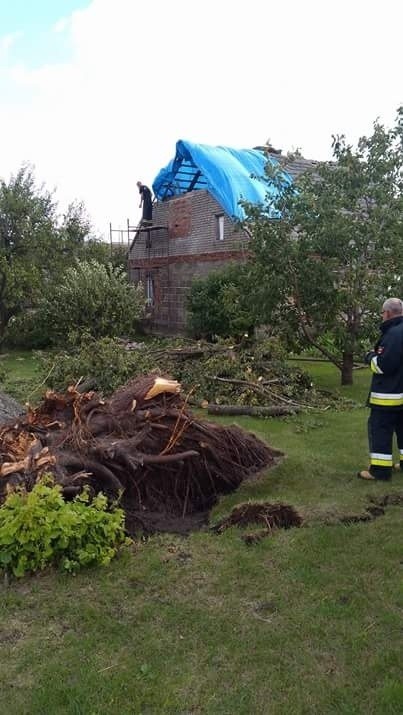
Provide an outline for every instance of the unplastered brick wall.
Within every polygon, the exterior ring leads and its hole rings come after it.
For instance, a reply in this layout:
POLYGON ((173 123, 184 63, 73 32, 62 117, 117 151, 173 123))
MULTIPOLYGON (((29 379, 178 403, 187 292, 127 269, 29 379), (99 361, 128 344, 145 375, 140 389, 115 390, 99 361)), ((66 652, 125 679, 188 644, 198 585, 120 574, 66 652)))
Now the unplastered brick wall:
POLYGON ((186 309, 188 293, 194 279, 205 277, 213 271, 220 270, 228 266, 230 262, 244 262, 247 258, 246 254, 233 251, 226 254, 221 254, 217 260, 211 260, 212 254, 200 255, 191 260, 179 260, 161 265, 154 264, 137 270, 137 279, 141 281, 146 285, 146 281, 151 279, 153 287, 153 304, 149 312, 149 327, 160 332, 179 333, 185 330, 187 322, 187 313, 186 309))
POLYGON ((134 281, 140 280, 144 282, 152 277, 154 298, 150 318, 150 329, 172 332, 182 332, 186 325, 186 298, 193 280, 200 277, 206 277, 211 271, 225 268, 230 261, 246 261, 248 253, 248 236, 225 213, 216 200, 206 190, 198 190, 177 198, 154 204, 153 215, 153 225, 163 227, 157 231, 143 234, 134 244, 130 252, 130 275, 134 281), (218 216, 223 216, 224 228, 223 241, 218 238, 218 216))
MULTIPOLYGON (((184 255, 236 250, 246 246, 248 239, 246 233, 239 229, 238 225, 229 218, 215 199, 205 190, 197 190, 183 196, 154 204, 153 211, 153 225, 167 228, 170 242, 169 249, 169 255, 184 255), (217 237, 217 217, 221 214, 224 219, 224 239, 220 241, 217 237)), ((137 241, 131 253, 131 258, 143 258, 147 256, 144 233, 141 241, 137 241)), ((152 232, 152 252, 156 254, 163 230, 152 232)))
MULTIPOLYGON (((169 310, 171 323, 169 327, 173 332, 181 332, 186 328, 187 318, 187 313, 186 308, 187 298, 192 282, 196 278, 204 278, 213 271, 217 271, 228 266, 230 260, 236 260, 226 258, 222 260, 210 261, 206 261, 200 260, 200 255, 198 260, 191 263, 179 262, 170 266, 170 285, 171 285, 169 310)), ((157 321, 157 315, 155 315, 155 321, 157 321)))

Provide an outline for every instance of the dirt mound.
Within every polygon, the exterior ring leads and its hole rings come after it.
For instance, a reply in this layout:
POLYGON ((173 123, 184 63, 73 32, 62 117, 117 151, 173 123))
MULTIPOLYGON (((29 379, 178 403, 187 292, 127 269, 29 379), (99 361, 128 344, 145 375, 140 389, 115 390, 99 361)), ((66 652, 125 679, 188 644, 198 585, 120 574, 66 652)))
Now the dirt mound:
POLYGON ((269 531, 280 528, 288 529, 294 527, 300 527, 303 521, 302 517, 298 513, 292 506, 280 503, 269 503, 245 503, 234 507, 229 516, 224 519, 214 526, 213 529, 216 533, 221 533, 232 526, 236 526, 242 528, 254 524, 260 524, 265 527, 264 534, 269 531))
POLYGON ((43 473, 51 473, 62 487, 64 498, 73 498, 86 486, 94 494, 101 490, 112 500, 119 498, 128 516, 127 524, 130 529, 156 530, 156 514, 183 520, 190 515, 208 511, 219 495, 232 491, 246 478, 278 462, 282 452, 271 449, 255 436, 235 426, 221 426, 194 417, 179 391, 180 385, 175 381, 149 375, 132 381, 115 392, 107 402, 94 392, 81 393, 73 386, 63 394, 49 391, 40 406, 0 428, 0 503, 11 486, 24 485, 30 490, 43 473))

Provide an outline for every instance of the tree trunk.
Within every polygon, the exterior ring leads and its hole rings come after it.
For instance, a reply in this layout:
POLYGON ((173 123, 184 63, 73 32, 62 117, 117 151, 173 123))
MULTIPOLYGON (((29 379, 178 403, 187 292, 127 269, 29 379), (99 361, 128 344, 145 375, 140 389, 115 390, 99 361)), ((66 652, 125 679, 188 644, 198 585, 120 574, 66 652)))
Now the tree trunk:
POLYGON ((262 416, 274 416, 291 415, 300 411, 300 408, 296 407, 291 407, 279 405, 277 406, 256 406, 220 405, 210 404, 207 410, 210 415, 239 415, 262 416))
POLYGON ((341 385, 353 385, 353 352, 343 351, 342 356, 341 379, 341 385))

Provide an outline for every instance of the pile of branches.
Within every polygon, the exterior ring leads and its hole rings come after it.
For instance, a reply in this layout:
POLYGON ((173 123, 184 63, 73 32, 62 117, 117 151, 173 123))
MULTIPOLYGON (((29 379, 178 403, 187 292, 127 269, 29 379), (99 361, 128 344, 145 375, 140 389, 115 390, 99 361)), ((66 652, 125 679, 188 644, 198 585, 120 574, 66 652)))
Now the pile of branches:
POLYGON ((48 384, 57 389, 82 376, 94 381, 95 388, 109 394, 118 386, 127 380, 128 375, 139 375, 153 372, 158 375, 173 373, 182 384, 185 391, 193 390, 191 403, 209 408, 213 413, 223 406, 251 408, 250 414, 259 414, 264 407, 262 414, 286 414, 313 407, 326 407, 333 399, 329 394, 325 396, 315 389, 308 374, 299 368, 289 365, 278 341, 271 338, 247 344, 235 345, 228 343, 214 344, 192 341, 153 341, 147 344, 125 343, 112 340, 83 343, 69 352, 50 357, 44 368, 48 384))
MULTIPOLYGON (((167 369, 177 375, 186 388, 195 388, 194 399, 200 403, 206 403, 210 406, 224 406, 263 407, 270 408, 266 414, 287 414, 315 405, 322 401, 320 396, 314 390, 309 376, 299 368, 288 366, 283 352, 275 338, 249 343, 236 345, 228 343, 215 344, 188 342, 181 346, 164 346, 155 348, 151 345, 148 349, 141 351, 141 360, 148 359, 154 368, 167 369)), ((213 409, 212 413, 220 413, 222 410, 213 409)))
POLYGON ((219 495, 235 490, 245 478, 278 461, 282 453, 270 448, 253 435, 235 426, 228 427, 196 419, 188 407, 187 400, 181 395, 179 382, 146 374, 133 380, 116 390, 108 400, 104 400, 95 392, 82 392, 77 385, 62 393, 48 391, 38 407, 0 427, 0 505, 10 489, 21 485, 29 491, 42 476, 49 473, 61 487, 64 498, 72 499, 86 488, 93 495, 101 491, 112 501, 119 500, 125 511, 131 532, 140 528, 149 532, 157 514, 184 520, 190 515, 210 509, 219 495))

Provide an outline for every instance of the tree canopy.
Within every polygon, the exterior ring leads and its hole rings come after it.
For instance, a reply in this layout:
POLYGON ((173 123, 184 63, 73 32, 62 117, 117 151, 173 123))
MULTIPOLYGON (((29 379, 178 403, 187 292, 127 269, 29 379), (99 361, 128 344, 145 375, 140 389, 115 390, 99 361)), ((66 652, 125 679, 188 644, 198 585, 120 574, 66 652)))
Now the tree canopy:
POLYGON ((45 271, 51 270, 56 248, 55 237, 56 208, 51 194, 43 187, 37 187, 32 171, 29 167, 22 167, 16 175, 11 178, 9 184, 2 180, 0 184, 0 340, 4 339, 4 334, 10 319, 32 303, 40 289, 41 277, 45 271))
POLYGON ((376 329, 380 305, 387 296, 401 295, 403 252, 403 108, 399 108, 395 125, 389 129, 376 120, 371 136, 362 136, 355 148, 349 144, 344 136, 333 136, 333 161, 317 163, 314 170, 301 176, 293 186, 283 188, 280 171, 268 167, 268 180, 278 182, 281 192, 276 207, 281 213, 282 219, 269 219, 266 206, 248 206, 248 227, 252 234, 251 247, 252 259, 249 265, 250 292, 257 320, 262 323, 271 322, 295 346, 313 345, 340 368, 343 384, 352 383, 353 358, 376 329))
POLYGON ((142 285, 135 286, 128 283, 126 271, 109 263, 104 265, 93 259, 89 261, 77 261, 75 265, 69 267, 60 283, 54 285, 47 293, 39 309, 37 319, 46 326, 51 340, 57 344, 64 344, 73 331, 84 332, 95 337, 116 337, 134 334, 139 320, 143 313, 145 302, 142 285))
POLYGON ((236 338, 253 331, 253 313, 243 289, 248 271, 247 265, 234 263, 222 270, 214 271, 205 278, 193 281, 188 298, 188 327, 193 336, 198 338, 202 337, 212 339, 216 336, 236 338))
MULTIPOLYGON (((0 180, 0 345, 4 340, 10 325, 12 334, 26 335, 39 346, 47 339, 45 335, 34 337, 31 322, 36 323, 36 318, 32 319, 33 313, 49 290, 54 294, 55 286, 60 284, 67 269, 78 260, 94 260, 105 265, 111 260, 110 247, 105 243, 96 239, 92 232, 91 224, 84 205, 80 202, 72 202, 62 217, 57 214, 57 205, 53 195, 45 186, 37 183, 32 167, 25 165, 8 181, 0 180)), ((120 253, 112 257, 114 265, 122 267, 127 259, 120 253)))

